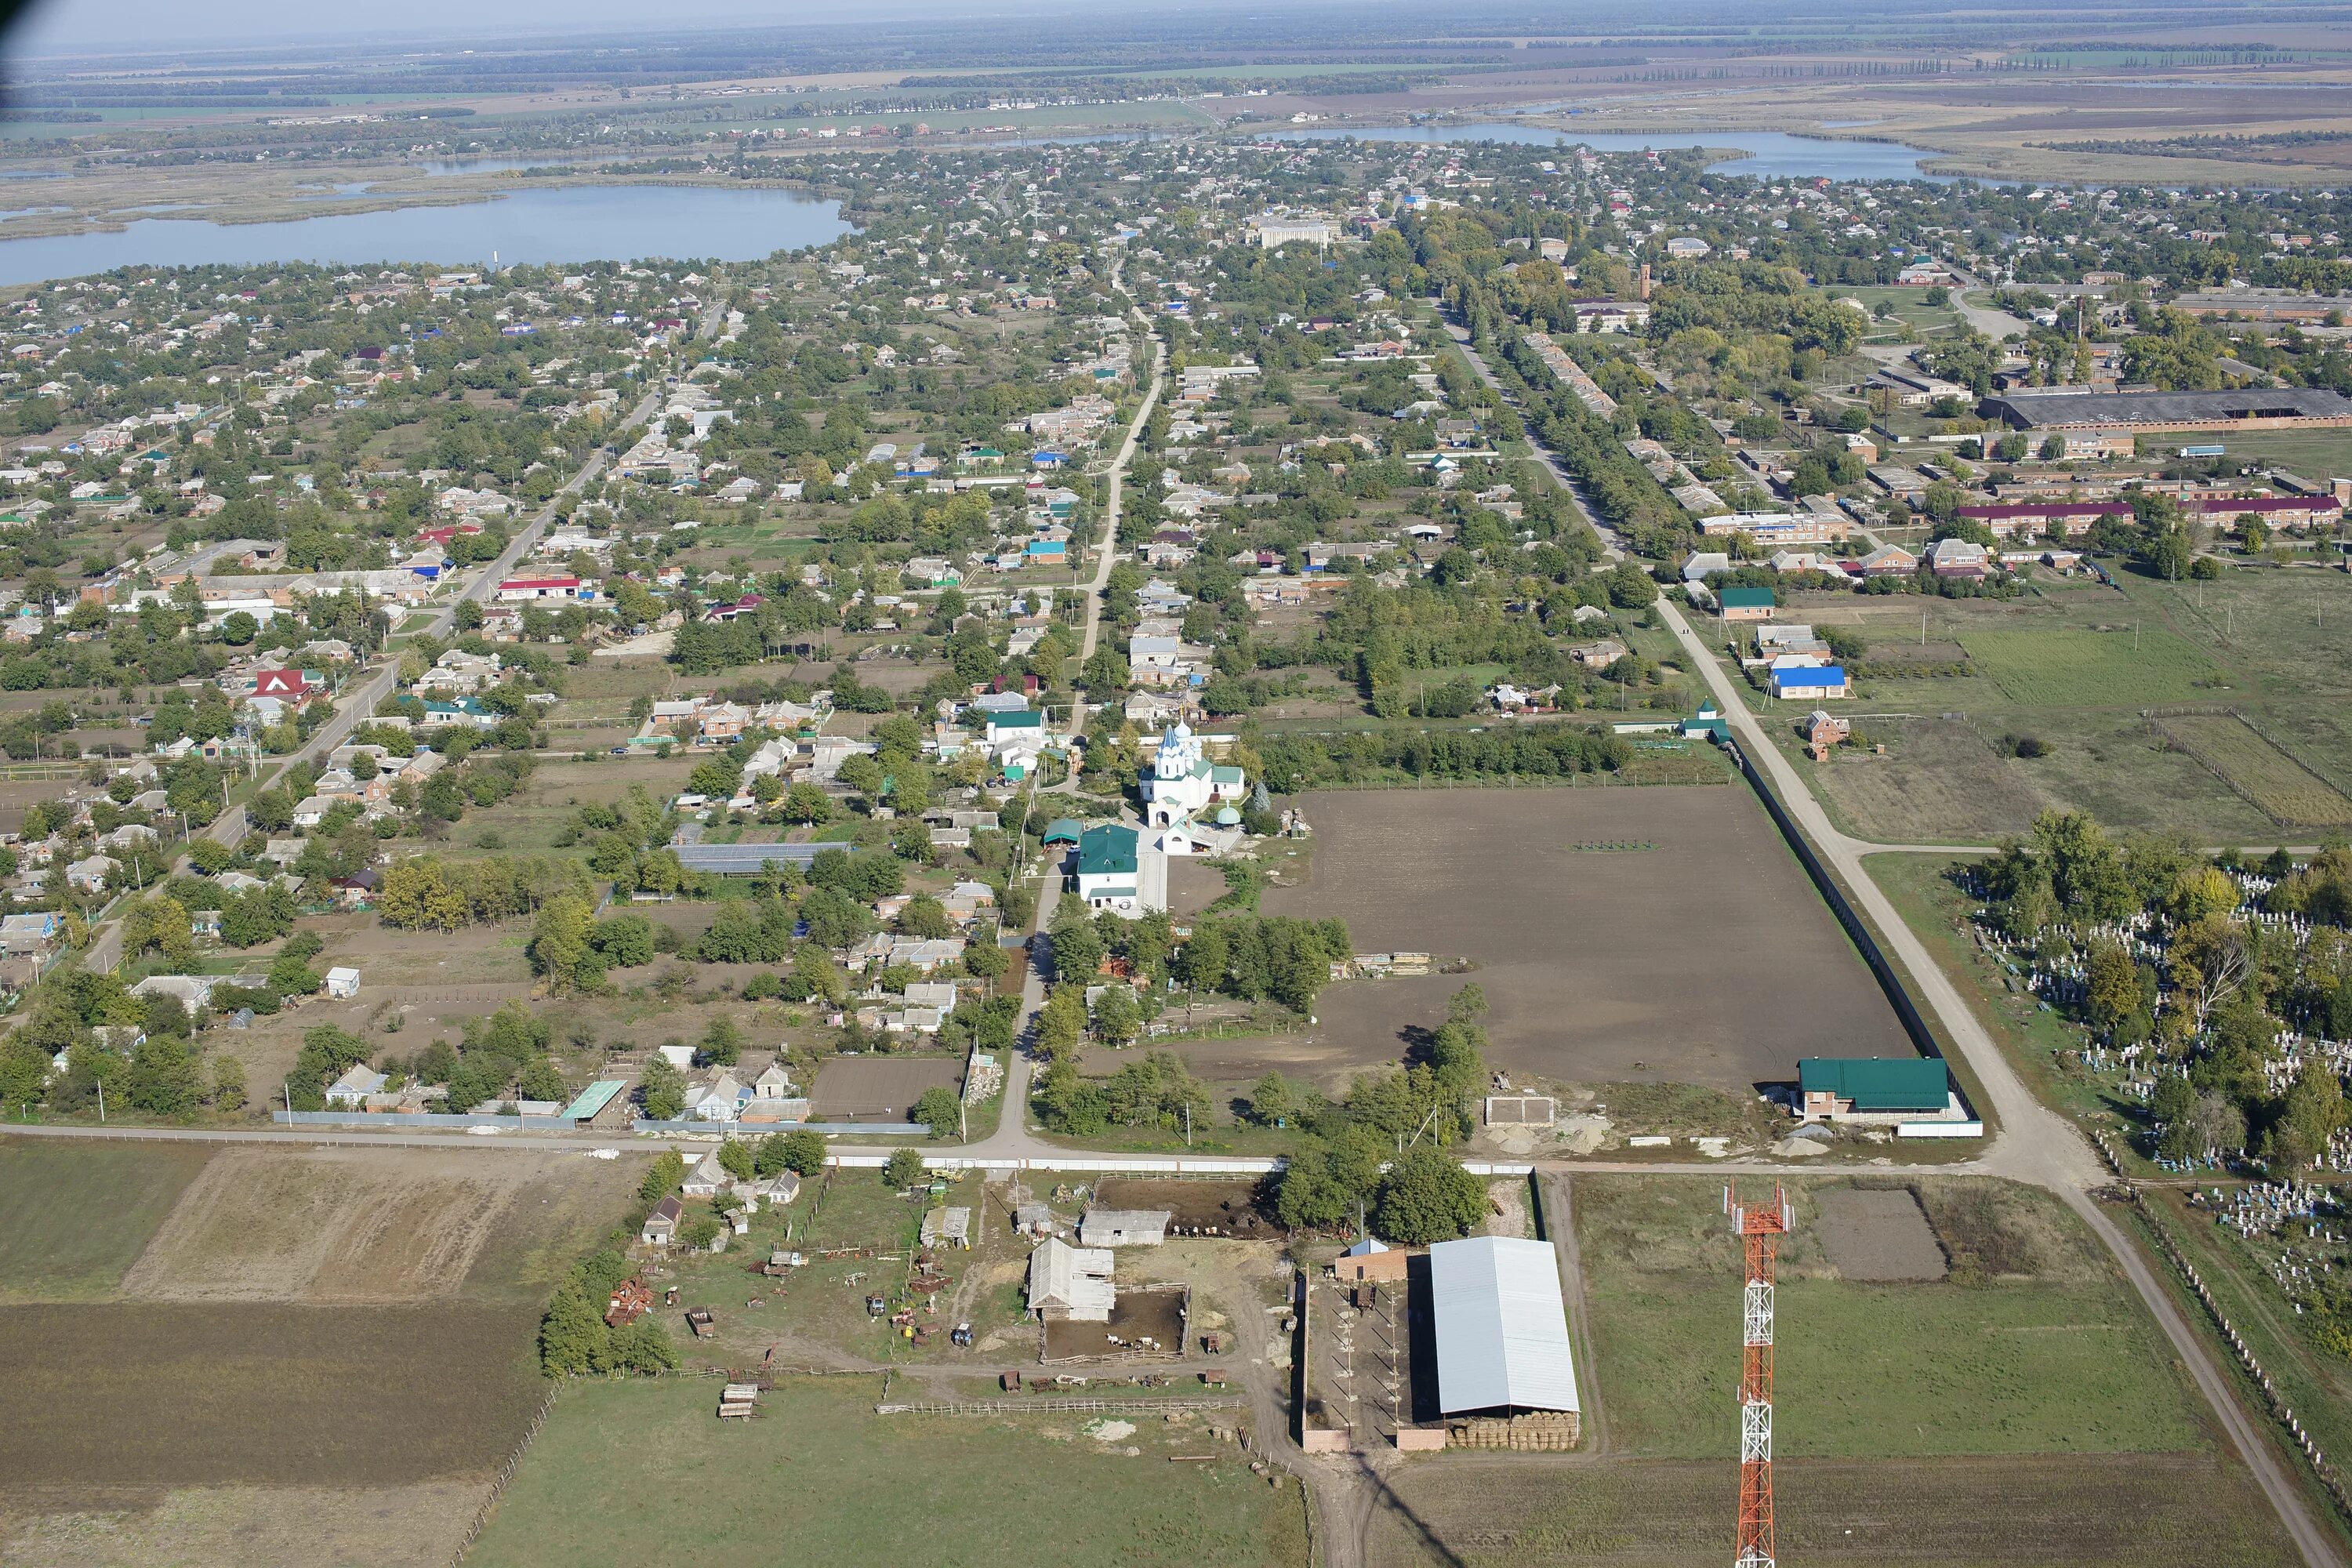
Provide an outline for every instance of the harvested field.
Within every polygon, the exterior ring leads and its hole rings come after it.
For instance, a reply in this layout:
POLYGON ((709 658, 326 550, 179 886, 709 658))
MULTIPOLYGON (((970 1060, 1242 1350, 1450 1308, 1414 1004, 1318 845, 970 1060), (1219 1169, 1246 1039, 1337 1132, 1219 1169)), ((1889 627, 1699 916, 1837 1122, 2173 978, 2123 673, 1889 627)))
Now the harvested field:
MULTIPOLYGON (((2301 1561, 2245 1473, 2200 1454, 1918 1461, 1784 1459, 1775 1463, 1778 1544, 1782 1561, 1875 1566, 1895 1562, 1927 1568, 1989 1568, 1994 1564, 2048 1564, 2054 1568, 2162 1568, 2179 1563, 2230 1563, 2236 1568, 2284 1568, 2301 1561)), ((1392 1470, 1371 1525, 1366 1559, 1376 1568, 1717 1568, 1736 1534, 1737 1488, 1729 1460, 1702 1463, 1612 1460, 1572 1467, 1544 1458, 1495 1455, 1415 1462, 1392 1470)))
POLYGON ((1121 1284, 1108 1323, 1052 1320, 1044 1324, 1044 1361, 1060 1363, 1081 1359, 1120 1359, 1139 1356, 1176 1356, 1185 1350, 1188 1292, 1181 1286, 1133 1287, 1121 1284), (1139 1342, 1147 1339, 1154 1342, 1147 1347, 1139 1342))
POLYGON ((303 1152, 237 1148, 221 1151, 181 1198, 121 1284, 125 1296, 150 1300, 289 1300, 362 1303, 432 1300, 459 1295, 530 1300, 617 1209, 636 1162, 592 1163, 559 1155, 458 1154, 423 1151, 331 1149, 303 1152), (495 1255, 483 1258, 494 1236, 495 1255))
POLYGON ((488 1495, 489 1477, 423 1481, 404 1487, 343 1488, 242 1485, 163 1489, 145 1487, 48 1489, 0 1487, 0 1559, 16 1568, 150 1568, 153 1564, 220 1563, 256 1568, 447 1568, 474 1511, 488 1495))
POLYGON ((959 1088, 962 1064, 955 1059, 929 1058, 857 1058, 829 1060, 820 1068, 811 1098, 814 1119, 823 1121, 905 1121, 925 1090, 933 1087, 959 1088))
POLYGON ((0 1384, 0 1473, 11 1486, 395 1485, 492 1469, 512 1447, 545 1392, 529 1356, 539 1310, 520 1307, 340 1307, 255 1303, 123 1302, 0 1307, 0 1360, 13 1369, 0 1384))
POLYGON ((1916 1196, 1906 1188, 1875 1189, 1826 1188, 1818 1194, 1820 1239, 1828 1261, 1843 1279, 1855 1280, 1931 1280, 1943 1279, 1948 1269, 1945 1256, 1916 1196))
POLYGON ((1223 1236, 1272 1239, 1282 1235, 1280 1228, 1256 1204, 1254 1182, 1116 1179, 1100 1184, 1095 1198, 1108 1208, 1170 1211, 1171 1229, 1213 1229, 1223 1236))
POLYGON ((2283 826, 2338 826, 2352 823, 2352 800, 2232 713, 2169 716, 2156 721, 2157 727, 2227 784, 2231 789, 2283 826))
POLYGON ((14 1137, 0 1140, 0 1301, 75 1300, 111 1294, 192 1181, 195 1181, 215 1152, 207 1147, 164 1143, 124 1144, 14 1137))
POLYGON ((1396 1060, 1412 1032, 1442 1023, 1447 996, 1474 979, 1489 999, 1490 1060, 1512 1070, 1566 1081, 1692 1081, 1742 1094, 1759 1082, 1788 1080, 1800 1055, 1901 1055, 1911 1049, 1877 985, 1746 787, 1661 788, 1329 792, 1307 803, 1318 837, 1311 873, 1303 885, 1269 890, 1263 901, 1268 913, 1346 919, 1360 951, 1411 950, 1473 960, 1474 973, 1337 984, 1323 993, 1301 1054, 1323 1068, 1396 1060), (1633 841, 1657 846, 1643 854, 1577 853, 1578 843, 1633 841))

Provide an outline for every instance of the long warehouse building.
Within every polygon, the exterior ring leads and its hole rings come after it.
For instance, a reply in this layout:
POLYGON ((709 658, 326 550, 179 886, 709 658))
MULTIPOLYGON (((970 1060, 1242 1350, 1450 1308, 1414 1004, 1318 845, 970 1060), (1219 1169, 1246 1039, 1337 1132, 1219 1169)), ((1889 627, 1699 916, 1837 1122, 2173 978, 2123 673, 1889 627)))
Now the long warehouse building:
POLYGON ((1576 1415, 1580 1407, 1557 1258, 1550 1243, 1509 1237, 1475 1237, 1433 1245, 1428 1254, 1440 1412, 1447 1417, 1511 1418, 1538 1413, 1576 1415))
POLYGON ((1983 401, 1979 412, 2023 430, 2209 431, 2352 426, 2352 399, 2334 391, 2313 388, 2257 388, 2245 390, 2093 392, 2078 389, 2042 389, 2002 393, 1983 401))

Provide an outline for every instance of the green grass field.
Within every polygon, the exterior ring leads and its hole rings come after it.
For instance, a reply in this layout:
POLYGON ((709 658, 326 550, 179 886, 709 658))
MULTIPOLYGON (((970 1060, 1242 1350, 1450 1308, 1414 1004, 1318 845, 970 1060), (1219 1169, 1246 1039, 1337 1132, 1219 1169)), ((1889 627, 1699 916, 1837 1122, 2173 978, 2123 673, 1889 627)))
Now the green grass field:
MULTIPOLYGON (((1774 1468, 1780 1561, 1868 1568, 1901 1563, 1917 1568, 2168 1568, 2179 1563, 2230 1563, 2234 1568, 2287 1568, 2301 1562, 2252 1480, 2214 1456, 2170 1454, 1963 1460, 1779 1460, 1774 1468)), ((1727 1563, 1736 1531, 1737 1472, 1727 1449, 1713 1462, 1611 1461, 1565 1471, 1545 1456, 1480 1456, 1474 1468, 1450 1460, 1407 1465, 1391 1473, 1390 1504, 1374 1515, 1369 1558, 1384 1568, 1710 1568, 1727 1563)))
POLYGON ((2029 707, 2120 706, 2186 701, 2219 694, 2228 689, 2228 675, 2199 647, 2170 632, 2153 627, 2101 631, 2068 627, 2023 629, 1964 629, 1958 638, 1970 657, 2012 704, 2029 707))
POLYGON ((788 1381, 763 1397, 761 1420, 718 1422, 716 1379, 577 1384, 565 1391, 468 1559, 480 1568, 659 1562, 676 1568, 748 1563, 960 1564, 963 1568, 1095 1568, 1105 1563, 1201 1568, 1307 1563, 1308 1548, 1301 1492, 1294 1481, 1276 1487, 1245 1468, 1238 1447, 1211 1441, 1199 1422, 1118 1416, 1134 1429, 1099 1443, 1083 1430, 1096 1416, 1045 1414, 1009 1418, 876 1416, 879 1377, 788 1381), (1171 1454, 1220 1454, 1213 1463, 1170 1463, 1171 1454))
MULTIPOLYGON (((1799 1232, 1784 1248, 1778 1296, 1776 1451, 1795 1458, 1895 1458, 2187 1451, 2206 1448, 2209 1436, 2160 1340, 2097 1245, 2055 1201, 2030 1189, 1966 1178, 1922 1178, 1920 1185, 1947 1250, 1984 1257, 1986 1282, 1863 1283, 1836 1278, 1814 1233, 1811 1183, 1794 1187, 1799 1232)), ((1578 1181, 1575 1198, 1601 1396, 1612 1452, 1640 1458, 1693 1458, 1727 1452, 1736 1437, 1740 1263, 1720 1210, 1720 1184, 1697 1179, 1599 1177, 1578 1181)))
POLYGON ((0 1301, 70 1301, 101 1298, 112 1292, 191 1181, 213 1155, 212 1148, 177 1144, 132 1144, 10 1138, 0 1141, 0 1301))

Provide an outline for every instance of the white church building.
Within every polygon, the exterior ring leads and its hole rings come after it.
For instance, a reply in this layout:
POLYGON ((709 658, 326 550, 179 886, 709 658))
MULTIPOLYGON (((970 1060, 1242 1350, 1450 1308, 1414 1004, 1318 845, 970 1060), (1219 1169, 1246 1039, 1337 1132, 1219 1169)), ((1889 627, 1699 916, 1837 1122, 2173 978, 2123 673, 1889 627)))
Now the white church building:
POLYGON ((1202 743, 1181 721, 1164 733, 1156 750, 1151 766, 1140 781, 1148 826, 1161 828, 1181 825, 1213 806, 1238 805, 1245 792, 1244 775, 1239 767, 1212 763, 1207 760, 1202 743))

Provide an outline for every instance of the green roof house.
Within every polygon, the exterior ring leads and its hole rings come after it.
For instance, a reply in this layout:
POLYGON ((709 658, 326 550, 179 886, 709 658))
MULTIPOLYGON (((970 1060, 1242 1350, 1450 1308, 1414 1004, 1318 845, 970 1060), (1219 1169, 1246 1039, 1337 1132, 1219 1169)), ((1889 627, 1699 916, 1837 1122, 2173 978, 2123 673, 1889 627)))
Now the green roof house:
POLYGON ((1717 591, 1720 618, 1727 621, 1769 620, 1772 617, 1776 604, 1774 591, 1768 587, 1725 587, 1717 591))
POLYGON ((1803 1058, 1799 1062, 1799 1085, 1802 1118, 1809 1121, 1847 1118, 1940 1114, 1949 1107, 1951 1093, 1948 1068, 1941 1058, 1803 1058))
POLYGON ((1106 823, 1086 829, 1079 839, 1076 874, 1079 898, 1090 908, 1130 915, 1140 913, 1139 878, 1139 832, 1134 827, 1106 823))

